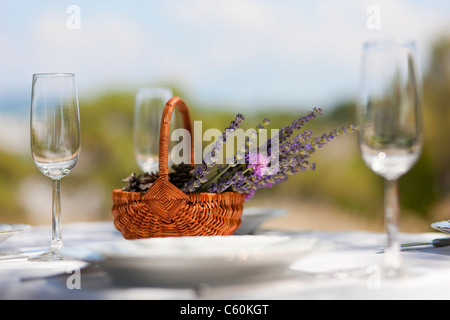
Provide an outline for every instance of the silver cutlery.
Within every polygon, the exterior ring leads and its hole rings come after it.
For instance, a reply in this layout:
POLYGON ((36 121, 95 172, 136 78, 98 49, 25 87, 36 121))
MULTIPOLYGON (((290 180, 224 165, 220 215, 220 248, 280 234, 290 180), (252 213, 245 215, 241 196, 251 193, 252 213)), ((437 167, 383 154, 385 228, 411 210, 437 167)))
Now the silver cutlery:
MULTIPOLYGON (((401 249, 407 249, 417 247, 426 246, 441 247, 450 246, 450 238, 443 238, 439 239, 435 239, 428 242, 417 242, 401 244, 401 249)), ((383 253, 385 249, 381 249, 376 253, 383 253)))
POLYGON ((450 238, 444 238, 440 239, 435 239, 429 242, 421 242, 402 244, 401 246, 402 248, 406 248, 418 246, 427 246, 431 245, 435 247, 442 247, 449 246, 450 244, 450 238))
POLYGON ((0 261, 6 260, 25 259, 26 259, 34 254, 40 253, 45 251, 45 249, 31 249, 27 250, 15 250, 1 251, 0 254, 0 261))

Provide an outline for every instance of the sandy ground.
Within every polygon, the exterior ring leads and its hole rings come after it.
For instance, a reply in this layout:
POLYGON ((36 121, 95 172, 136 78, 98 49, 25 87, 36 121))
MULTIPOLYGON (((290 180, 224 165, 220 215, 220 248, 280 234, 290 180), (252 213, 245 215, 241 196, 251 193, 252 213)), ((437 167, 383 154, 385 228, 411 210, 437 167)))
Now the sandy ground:
MULTIPOLYGON (((280 229, 287 230, 291 229, 316 230, 362 230, 378 232, 384 232, 384 222, 383 211, 379 216, 373 217, 368 217, 349 213, 341 210, 332 205, 318 202, 301 200, 297 201, 280 201, 276 203, 276 208, 281 208, 286 210, 286 215, 274 218, 264 223, 261 227, 267 229, 280 229)), ((429 226, 432 222, 450 219, 450 200, 442 204, 433 211, 435 213, 429 218, 425 219, 406 212, 401 212, 400 225, 400 231, 405 232, 426 232, 435 231, 429 226)), ((268 202, 260 201, 259 206, 269 207, 274 206, 274 202, 268 202)))

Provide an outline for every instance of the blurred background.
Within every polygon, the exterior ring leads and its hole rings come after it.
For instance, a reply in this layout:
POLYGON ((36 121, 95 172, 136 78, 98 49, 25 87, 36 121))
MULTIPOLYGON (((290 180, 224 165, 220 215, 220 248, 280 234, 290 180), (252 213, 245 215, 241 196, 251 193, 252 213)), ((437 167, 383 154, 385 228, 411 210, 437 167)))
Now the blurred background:
MULTIPOLYGON (((246 116, 243 128, 255 127, 265 116, 272 120, 271 128, 284 127, 314 107, 322 107, 325 113, 308 126, 318 135, 332 128, 354 123, 355 103, 358 87, 361 47, 365 40, 387 37, 406 37, 416 41, 423 84, 423 106, 425 118, 425 149, 417 165, 400 180, 401 230, 406 232, 429 231, 431 222, 450 219, 450 5, 449 1, 384 1, 330 0, 308 1, 231 0, 105 1, 13 1, 3 0, 0 6, 0 223, 50 224, 51 220, 51 181, 38 171, 31 157, 29 143, 29 116, 32 74, 42 72, 71 72, 76 74, 81 115, 82 151, 77 167, 62 182, 63 221, 111 220, 111 191, 124 185, 121 180, 133 172, 139 172, 134 156, 132 142, 132 119, 136 90, 145 86, 167 86, 189 104, 193 120, 203 120, 203 128, 225 128, 238 111, 246 116)), ((261 191, 246 205, 285 208, 289 214, 269 222, 268 227, 332 230, 339 229, 355 229, 379 231, 383 230, 383 181, 365 166, 358 152, 355 134, 340 138, 313 155, 317 171, 298 174, 279 186, 261 191)))

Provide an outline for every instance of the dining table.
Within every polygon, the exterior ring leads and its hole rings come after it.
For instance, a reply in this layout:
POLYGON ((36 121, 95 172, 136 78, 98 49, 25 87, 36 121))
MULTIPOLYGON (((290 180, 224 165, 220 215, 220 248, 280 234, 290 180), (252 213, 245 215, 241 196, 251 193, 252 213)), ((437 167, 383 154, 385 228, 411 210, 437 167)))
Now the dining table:
MULTIPOLYGON (((203 283, 192 287, 184 287, 157 285, 145 285, 117 283, 101 265, 76 259, 42 262, 29 259, 48 247, 51 230, 51 225, 37 225, 13 236, 0 243, 0 299, 5 300, 149 300, 194 301, 199 302, 209 300, 219 301, 234 300, 270 301, 279 300, 383 300, 450 299, 450 246, 438 247, 428 245, 406 248, 400 253, 404 272, 400 278, 385 278, 382 271, 383 251, 386 236, 382 233, 360 230, 338 230, 334 231, 291 229, 285 230, 259 229, 248 237, 271 236, 283 236, 289 239, 315 239, 330 246, 311 251, 292 261, 285 272, 261 278, 255 277, 248 281, 244 279, 216 284, 203 283)), ((127 242, 111 221, 83 221, 63 224, 63 237, 66 248, 79 247, 90 243, 127 242)), ((431 230, 424 233, 400 233, 400 242, 427 242, 447 236, 443 233, 431 230)), ((183 273, 183 266, 180 261, 179 272, 183 273)))

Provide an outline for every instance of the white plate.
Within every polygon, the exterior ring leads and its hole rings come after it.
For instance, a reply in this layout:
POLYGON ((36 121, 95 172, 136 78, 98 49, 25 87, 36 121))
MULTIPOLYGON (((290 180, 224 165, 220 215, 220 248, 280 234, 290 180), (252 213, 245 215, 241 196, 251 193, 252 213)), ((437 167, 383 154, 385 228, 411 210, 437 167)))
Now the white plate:
POLYGON ((170 237, 95 243, 63 249, 63 254, 72 258, 99 264, 111 277, 116 283, 124 285, 174 287, 196 287, 202 284, 226 284, 281 275, 287 273, 292 262, 308 254, 329 248, 329 244, 315 239, 304 239, 285 236, 200 236, 198 237, 170 237))
POLYGON ((243 209, 241 226, 234 233, 238 235, 254 234, 260 226, 264 222, 275 217, 286 215, 286 211, 282 209, 267 208, 261 207, 248 207, 243 209))
POLYGON ((24 224, 0 224, 0 242, 4 241, 12 236, 27 230, 31 228, 31 226, 24 224))
POLYGON ((432 224, 431 223, 431 227, 439 231, 450 234, 450 221, 443 221, 439 222, 436 222, 432 224))

